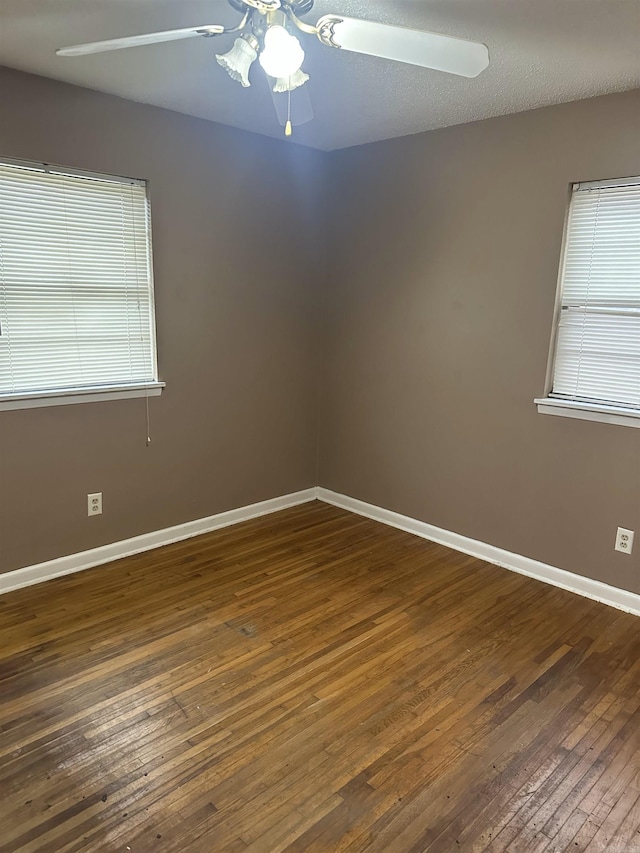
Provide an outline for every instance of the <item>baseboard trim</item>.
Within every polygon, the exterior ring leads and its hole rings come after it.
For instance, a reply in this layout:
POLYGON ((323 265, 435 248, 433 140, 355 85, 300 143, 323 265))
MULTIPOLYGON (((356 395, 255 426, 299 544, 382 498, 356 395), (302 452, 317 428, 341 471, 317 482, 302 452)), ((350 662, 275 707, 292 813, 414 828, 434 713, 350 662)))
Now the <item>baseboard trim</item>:
POLYGON ((141 535, 135 537, 16 570, 0 575, 0 594, 69 574, 81 571, 119 559, 206 533, 311 501, 317 499, 317 487, 286 495, 141 535))
POLYGON ((640 595, 605 584, 502 549, 377 506, 320 487, 317 491, 318 499, 338 507, 380 522, 499 566, 561 588, 629 613, 640 616, 640 595))
POLYGON ((324 502, 404 531, 504 568, 536 579, 632 614, 640 616, 640 595, 599 582, 508 551, 321 487, 313 487, 308 489, 260 502, 92 549, 23 568, 0 575, 0 595, 14 590, 87 569, 123 558, 318 499, 324 502))

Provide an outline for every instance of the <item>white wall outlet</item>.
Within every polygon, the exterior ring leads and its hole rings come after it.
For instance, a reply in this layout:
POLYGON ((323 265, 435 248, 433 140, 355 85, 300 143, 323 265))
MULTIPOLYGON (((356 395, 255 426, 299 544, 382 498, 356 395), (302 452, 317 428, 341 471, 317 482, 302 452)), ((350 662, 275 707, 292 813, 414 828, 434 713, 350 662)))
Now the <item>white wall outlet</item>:
POLYGON ((622 528, 618 528, 616 537, 615 550, 628 554, 632 554, 634 535, 634 531, 622 528))
POLYGON ((102 493, 87 494, 88 508, 88 516, 92 516, 102 514, 102 493))

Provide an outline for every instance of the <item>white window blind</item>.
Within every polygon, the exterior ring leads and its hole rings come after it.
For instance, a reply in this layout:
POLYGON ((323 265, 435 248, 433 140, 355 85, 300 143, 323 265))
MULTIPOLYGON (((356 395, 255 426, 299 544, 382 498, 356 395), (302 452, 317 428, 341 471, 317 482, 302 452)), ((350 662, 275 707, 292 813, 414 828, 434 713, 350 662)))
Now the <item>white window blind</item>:
POLYGON ((568 218, 563 267, 561 273, 561 302, 555 349, 552 397, 569 400, 608 404, 640 410, 640 178, 574 185, 568 218))
POLYGON ((78 173, 36 164, 0 161, 0 398, 31 392, 117 388, 157 382, 148 203, 145 182, 78 173))

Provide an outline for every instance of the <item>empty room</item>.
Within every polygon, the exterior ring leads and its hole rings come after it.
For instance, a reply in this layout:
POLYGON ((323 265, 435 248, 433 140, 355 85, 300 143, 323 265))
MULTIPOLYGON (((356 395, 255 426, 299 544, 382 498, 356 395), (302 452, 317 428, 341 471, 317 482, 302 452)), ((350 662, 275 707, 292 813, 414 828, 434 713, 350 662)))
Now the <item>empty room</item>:
POLYGON ((0 0, 0 853, 640 853, 640 0, 0 0))

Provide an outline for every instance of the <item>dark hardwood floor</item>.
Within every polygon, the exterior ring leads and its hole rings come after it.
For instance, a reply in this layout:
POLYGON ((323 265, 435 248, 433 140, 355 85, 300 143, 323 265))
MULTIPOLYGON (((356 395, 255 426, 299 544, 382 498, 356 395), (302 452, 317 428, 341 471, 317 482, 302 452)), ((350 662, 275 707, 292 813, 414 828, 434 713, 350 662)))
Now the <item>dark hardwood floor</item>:
POLYGON ((323 504, 314 503, 0 597, 0 852, 175 851, 386 851, 513 851, 640 852, 640 621, 633 617, 323 504))

